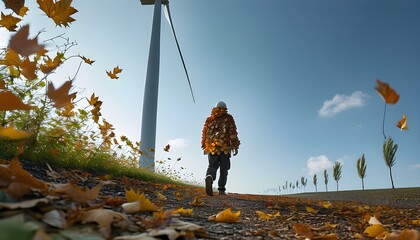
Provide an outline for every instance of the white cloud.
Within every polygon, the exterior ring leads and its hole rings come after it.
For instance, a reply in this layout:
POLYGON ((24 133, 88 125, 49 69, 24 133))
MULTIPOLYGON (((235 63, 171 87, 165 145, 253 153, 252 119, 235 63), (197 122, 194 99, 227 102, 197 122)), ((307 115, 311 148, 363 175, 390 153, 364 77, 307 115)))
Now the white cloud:
POLYGON ((312 175, 321 171, 323 171, 328 168, 331 168, 333 165, 331 161, 324 155, 319 155, 321 156, 314 157, 310 157, 307 161, 307 167, 309 170, 309 175, 312 175))
POLYGON ((337 94, 331 99, 324 102, 322 107, 321 108, 318 112, 319 115, 325 117, 330 117, 340 112, 351 108, 363 106, 365 104, 365 100, 369 95, 366 94, 360 91, 355 91, 349 96, 337 94))
POLYGON ((411 165, 411 167, 415 168, 419 168, 420 170, 420 164, 414 164, 416 165, 411 165))
POLYGON ((189 140, 184 138, 175 138, 177 139, 172 139, 168 141, 168 143, 171 147, 171 149, 173 149, 184 148, 188 146, 188 144, 189 140))

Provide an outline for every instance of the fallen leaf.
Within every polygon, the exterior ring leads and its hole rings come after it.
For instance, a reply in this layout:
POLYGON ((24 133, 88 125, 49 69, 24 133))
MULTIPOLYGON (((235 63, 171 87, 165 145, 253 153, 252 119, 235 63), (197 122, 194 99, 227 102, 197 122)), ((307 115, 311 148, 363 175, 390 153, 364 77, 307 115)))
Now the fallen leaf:
POLYGON ((18 209, 20 208, 25 209, 34 207, 38 205, 39 204, 44 204, 49 203, 49 200, 46 198, 42 198, 38 199, 35 199, 18 202, 14 202, 10 203, 0 202, 0 208, 4 208, 13 210, 14 209, 18 209))
POLYGON ((100 226, 101 230, 100 232, 106 237, 109 238, 111 234, 111 224, 118 225, 123 230, 128 227, 129 223, 129 221, 125 215, 121 213, 106 209, 92 209, 94 210, 85 211, 82 215, 80 219, 81 223, 95 222, 100 226))
POLYGON ((159 201, 166 201, 167 199, 167 197, 158 191, 155 193, 158 200, 159 201))
POLYGON ((221 222, 225 222, 230 223, 239 222, 240 211, 238 211, 235 213, 231 211, 231 208, 228 208, 224 210, 215 215, 209 217, 209 221, 221 222))
POLYGON ((30 187, 25 184, 15 182, 11 182, 13 183, 10 183, 5 192, 10 196, 11 196, 18 199, 30 193, 31 191, 30 187))
POLYGON ((297 236, 304 238, 307 238, 312 239, 315 235, 312 230, 312 229, 309 225, 298 223, 294 223, 293 226, 293 228, 297 236))
POLYGON ((22 168, 22 166, 19 161, 17 157, 16 157, 14 158, 13 158, 8 167, 8 173, 9 174, 0 176, 0 179, 5 179, 6 181, 13 182, 21 183, 33 188, 44 190, 47 188, 47 185, 43 182, 32 176, 29 172, 22 168))
POLYGON ((188 205, 194 206, 201 207, 205 205, 204 201, 199 197, 195 197, 193 201, 188 203, 190 204, 188 205))
POLYGON ((13 50, 22 55, 27 57, 32 54, 36 53, 44 47, 44 45, 40 45, 39 46, 37 37, 36 37, 32 39, 28 39, 29 35, 29 25, 23 25, 19 30, 19 31, 12 36, 9 41, 9 48, 13 49, 13 50))
POLYGON ((270 214, 260 211, 256 211, 256 215, 257 213, 261 219, 270 220, 274 219, 274 218, 282 216, 280 214, 280 212, 278 212, 274 214, 270 214))
POLYGON ((384 101, 388 104, 395 104, 397 103, 399 99, 399 95, 398 94, 395 90, 390 87, 388 83, 382 82, 380 80, 376 80, 377 84, 377 85, 375 88, 378 92, 384 101))
POLYGON ((135 192, 133 188, 130 188, 130 190, 125 190, 126 194, 126 201, 128 202, 132 202, 139 201, 141 195, 139 191, 135 192))
POLYGON ((30 110, 36 108, 33 106, 31 106, 23 103, 21 99, 14 95, 12 92, 8 91, 0 91, 0 111, 20 110, 30 110))
POLYGON ((368 227, 367 227, 363 233, 370 237, 374 238, 385 231, 386 231, 386 229, 383 225, 379 224, 374 224, 368 227))
POLYGON ((190 209, 185 209, 182 207, 180 208, 174 209, 172 212, 172 214, 179 214, 183 216, 192 216, 192 213, 193 209, 189 208, 190 209))
POLYGON ((311 207, 306 206, 306 208, 307 212, 312 213, 317 213, 318 211, 311 207))
POLYGON ((71 183, 64 184, 60 185, 56 185, 57 187, 57 191, 59 192, 61 191, 67 194, 70 199, 77 203, 88 203, 88 202, 97 198, 101 189, 105 184, 105 182, 101 181, 101 182, 91 189, 87 190, 82 189, 79 187, 71 183))

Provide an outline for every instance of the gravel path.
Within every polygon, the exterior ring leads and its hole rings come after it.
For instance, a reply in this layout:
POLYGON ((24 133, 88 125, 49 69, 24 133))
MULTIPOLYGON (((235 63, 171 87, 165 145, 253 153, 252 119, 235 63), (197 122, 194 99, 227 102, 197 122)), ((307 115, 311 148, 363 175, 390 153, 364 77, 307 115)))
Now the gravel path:
POLYGON ((344 191, 340 191, 316 193, 310 193, 292 194, 287 196, 291 197, 302 198, 306 198, 318 200, 343 201, 353 201, 362 203, 366 204, 379 205, 388 205, 397 208, 420 208, 420 187, 415 188, 408 188, 386 189, 362 190, 344 191))

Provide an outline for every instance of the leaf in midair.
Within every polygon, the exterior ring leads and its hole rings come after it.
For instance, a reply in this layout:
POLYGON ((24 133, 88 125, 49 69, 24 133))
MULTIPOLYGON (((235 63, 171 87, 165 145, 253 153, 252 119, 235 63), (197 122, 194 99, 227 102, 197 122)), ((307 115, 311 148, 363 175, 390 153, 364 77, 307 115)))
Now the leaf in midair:
POLYGON ((23 103, 21 99, 14 95, 12 92, 8 91, 0 91, 0 111, 20 110, 30 110, 36 108, 33 106, 31 106, 23 103))
POLYGON ((41 10, 45 12, 48 17, 49 17, 54 21, 57 26, 63 26, 68 27, 71 22, 75 21, 76 20, 70 16, 78 12, 76 9, 71 6, 72 0, 61 0, 57 1, 49 0, 37 0, 37 4, 38 3, 41 10))
POLYGON ((58 55, 52 59, 48 56, 45 58, 44 59, 44 63, 40 65, 40 67, 41 71, 45 74, 47 74, 53 71, 54 70, 62 63, 60 55, 56 54, 58 55))
POLYGON ((403 130, 408 130, 408 126, 406 122, 406 114, 403 114, 403 118, 398 122, 396 126, 402 131, 403 130))
POLYGON ((33 134, 32 133, 25 131, 17 129, 16 130, 13 124, 14 123, 10 123, 8 127, 6 127, 0 126, 0 137, 4 138, 8 138, 14 140, 20 139, 24 139, 29 137, 33 134))
POLYGON ((17 29, 17 25, 21 20, 22 19, 12 16, 12 14, 4 15, 2 11, 1 13, 0 26, 2 26, 4 27, 11 32, 15 31, 16 27, 17 29))
POLYGON ((116 75, 122 72, 122 68, 121 70, 118 66, 114 68, 112 72, 110 71, 106 71, 107 75, 112 79, 116 79, 120 78, 116 75))
POLYGON ((26 0, 3 0, 3 1, 5 5, 6 9, 10 9, 17 14, 19 14, 20 10, 24 7, 25 1, 26 0))
POLYGON ((377 85, 375 88, 378 92, 384 101, 388 104, 395 104, 397 103, 399 99, 399 95, 398 94, 395 90, 390 87, 388 83, 382 82, 380 80, 376 80, 377 84, 377 85))
POLYGON ((21 62, 21 60, 17 52, 16 52, 12 49, 9 48, 6 53, 5 58, 4 60, 0 60, 0 64, 2 64, 8 66, 20 66, 21 62))
POLYGON ((72 86, 72 81, 68 80, 60 87, 56 89, 55 89, 54 85, 50 82, 48 83, 48 87, 47 96, 53 101, 56 108, 60 108, 65 106, 71 103, 71 101, 75 98, 77 93, 76 92, 71 94, 69 94, 69 92, 72 86))
POLYGON ((83 56, 80 56, 81 59, 87 64, 92 65, 95 61, 96 60, 92 60, 83 56))
POLYGON ((168 144, 164 147, 164 151, 169 152, 170 148, 170 144, 168 144))
POLYGON ((240 211, 235 212, 237 213, 232 212, 231 208, 228 208, 224 210, 215 215, 209 217, 209 221, 221 222, 225 222, 230 223, 239 222, 240 212, 240 211))
POLYGON ((34 61, 30 61, 29 58, 25 58, 25 60, 21 62, 20 66, 22 70, 21 72, 24 77, 28 80, 33 80, 37 78, 37 76, 35 72, 37 69, 36 62, 34 61))
POLYGON ((29 39, 29 25, 25 25, 19 29, 19 31, 12 36, 9 41, 9 48, 13 49, 13 50, 22 55, 27 57, 32 54, 36 53, 44 47, 44 45, 40 45, 39 46, 37 37, 33 38, 34 39, 29 39))

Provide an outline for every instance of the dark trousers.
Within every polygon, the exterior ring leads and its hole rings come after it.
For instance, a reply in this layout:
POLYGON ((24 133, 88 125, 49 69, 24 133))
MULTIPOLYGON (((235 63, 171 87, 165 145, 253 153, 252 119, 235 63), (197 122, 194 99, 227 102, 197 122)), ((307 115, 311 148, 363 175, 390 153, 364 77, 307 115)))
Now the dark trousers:
POLYGON ((218 182, 218 190, 221 191, 226 191, 226 188, 225 188, 227 180, 228 171, 230 168, 230 155, 229 155, 222 153, 220 155, 216 154, 209 154, 208 157, 209 163, 206 175, 211 175, 214 181, 216 178, 216 173, 220 166, 220 176, 218 182))

